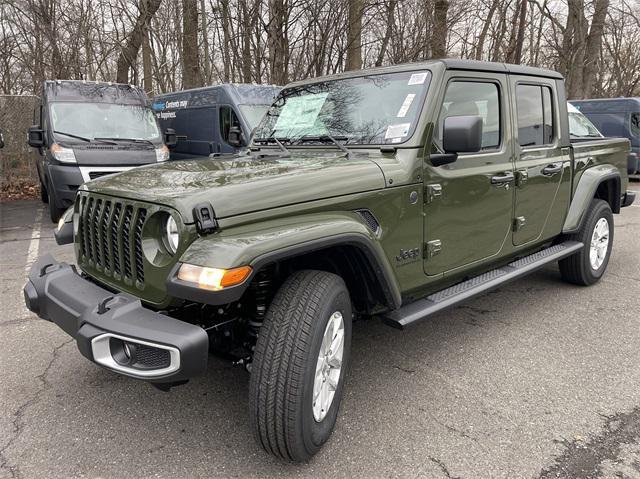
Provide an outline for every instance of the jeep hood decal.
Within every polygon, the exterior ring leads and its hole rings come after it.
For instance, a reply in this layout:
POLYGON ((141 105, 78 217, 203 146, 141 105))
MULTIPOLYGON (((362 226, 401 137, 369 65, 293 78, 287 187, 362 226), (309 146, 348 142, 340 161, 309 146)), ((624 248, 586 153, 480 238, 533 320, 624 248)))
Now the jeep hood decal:
POLYGON ((171 161, 161 164, 145 166, 95 180, 86 184, 88 190, 110 195, 172 206, 180 212, 185 222, 193 222, 192 207, 199 203, 211 202, 217 218, 222 218, 299 203, 384 188, 385 180, 380 168, 367 158, 353 155, 351 159, 334 156, 300 156, 260 158, 245 156, 226 158, 198 159, 183 161, 171 161))

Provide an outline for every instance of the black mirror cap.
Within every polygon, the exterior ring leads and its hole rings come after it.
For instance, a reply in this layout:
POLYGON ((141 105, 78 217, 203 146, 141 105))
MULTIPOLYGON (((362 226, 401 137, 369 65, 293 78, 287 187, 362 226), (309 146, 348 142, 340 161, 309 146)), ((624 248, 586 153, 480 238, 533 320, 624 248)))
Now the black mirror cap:
POLYGON ((234 147, 241 147, 245 145, 244 136, 240 127, 234 126, 230 128, 227 140, 228 144, 234 147))
POLYGON ((39 148, 43 147, 45 143, 44 138, 44 132, 39 126, 35 125, 28 129, 28 145, 35 148, 39 148))
POLYGON ((0 149, 4 148, 5 143, 4 142, 4 138, 3 133, 0 129, 0 149))
POLYGON ((443 148, 446 153, 470 153, 482 151, 483 124, 481 116, 451 116, 444 119, 443 142, 443 148))
POLYGON ((170 128, 165 129, 164 137, 164 141, 165 145, 169 148, 173 148, 176 146, 177 142, 177 136, 174 129, 170 128))

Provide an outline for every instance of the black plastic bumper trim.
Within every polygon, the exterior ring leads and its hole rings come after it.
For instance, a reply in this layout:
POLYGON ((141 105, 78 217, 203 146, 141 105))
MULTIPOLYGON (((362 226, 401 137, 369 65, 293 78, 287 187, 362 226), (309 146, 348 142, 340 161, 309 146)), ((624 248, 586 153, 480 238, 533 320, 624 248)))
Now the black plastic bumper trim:
POLYGON ((621 207, 627 207, 633 204, 635 200, 637 194, 633 191, 627 190, 625 194, 622 202, 621 207))
POLYGON ((166 375, 149 378, 120 371, 114 371, 124 375, 157 383, 163 383, 184 381, 205 371, 207 364, 209 343, 207 333, 200 327, 178 320, 143 307, 139 299, 125 293, 115 294, 81 277, 71 265, 59 263, 50 254, 37 259, 31 269, 28 281, 24 288, 25 302, 28 308, 41 318, 53 322, 76 340, 78 348, 83 355, 94 362, 91 343, 92 339, 107 332, 130 338, 176 348, 180 354, 180 369, 166 375))

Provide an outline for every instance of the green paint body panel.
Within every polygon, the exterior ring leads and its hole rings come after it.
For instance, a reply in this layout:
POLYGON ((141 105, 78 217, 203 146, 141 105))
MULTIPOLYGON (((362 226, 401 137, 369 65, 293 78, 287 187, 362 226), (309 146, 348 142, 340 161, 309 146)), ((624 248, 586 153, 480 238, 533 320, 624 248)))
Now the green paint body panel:
MULTIPOLYGON (((501 65, 435 61, 420 64, 381 68, 379 72, 429 69, 433 75, 413 135, 397 147, 351 146, 349 159, 334 146, 290 146, 291 156, 283 156, 275 146, 262 146, 258 153, 145 166, 84 184, 79 195, 128 204, 145 209, 147 216, 138 239, 130 242, 142 252, 141 260, 130 251, 132 261, 142 261, 145 282, 127 280, 87 259, 80 241, 76 239, 77 262, 84 272, 115 290, 125 291, 160 309, 177 300, 167 295, 165 281, 177 262, 225 268, 251 264, 264 255, 344 235, 358 235, 378 254, 379 268, 393 281, 392 289, 404 304, 545 246, 568 228, 578 223, 600 180, 610 174, 618 174, 623 191, 626 186, 627 140, 601 140, 569 145, 564 94, 556 91, 564 86, 557 75, 536 70, 501 65), (431 141, 448 83, 455 80, 488 81, 499 86, 501 145, 494 150, 459 155, 456 162, 435 168, 430 160, 435 151, 431 141), (547 85, 554 91, 554 113, 558 127, 553 144, 535 149, 519 147, 514 89, 519 81, 547 85), (214 233, 199 236, 194 225, 193 206, 205 202, 212 204, 219 227, 214 233), (181 235, 178 250, 173 256, 163 249, 161 220, 169 214, 175 218, 181 235), (381 226, 375 233, 355 210, 368 209, 381 226), (492 184, 491 178, 509 173, 521 179, 507 185, 492 184), (543 170, 554 163, 560 166, 556 174, 546 174, 543 170), (426 253, 434 242, 442 246, 432 257, 426 253), (417 255, 402 258, 405 251, 419 251, 417 255), (525 219, 516 229, 513 223, 520 217, 525 219), (431 196, 434 184, 441 194, 431 196)), ((96 229, 96 238, 104 242, 105 251, 112 252, 108 234, 96 229)), ((78 239, 79 208, 77 200, 74 212, 74 229, 78 239)), ((349 72, 335 78, 352 77, 373 72, 349 72)), ((101 220, 110 229, 113 223, 109 217, 101 220)), ((123 227, 122 221, 114 226, 116 235, 123 227)))

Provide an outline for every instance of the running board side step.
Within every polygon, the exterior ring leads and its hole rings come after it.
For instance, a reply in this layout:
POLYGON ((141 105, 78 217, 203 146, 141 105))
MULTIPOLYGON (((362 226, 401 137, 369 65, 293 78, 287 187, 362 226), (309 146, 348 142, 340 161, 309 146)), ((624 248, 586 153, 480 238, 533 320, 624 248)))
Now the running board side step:
POLYGON ((382 316, 382 320, 388 325, 398 329, 403 329, 410 325, 466 300, 524 276, 531 272, 551 263, 572 255, 584 247, 583 243, 575 241, 568 241, 550 247, 514 261, 504 266, 474 277, 399 308, 382 316))

